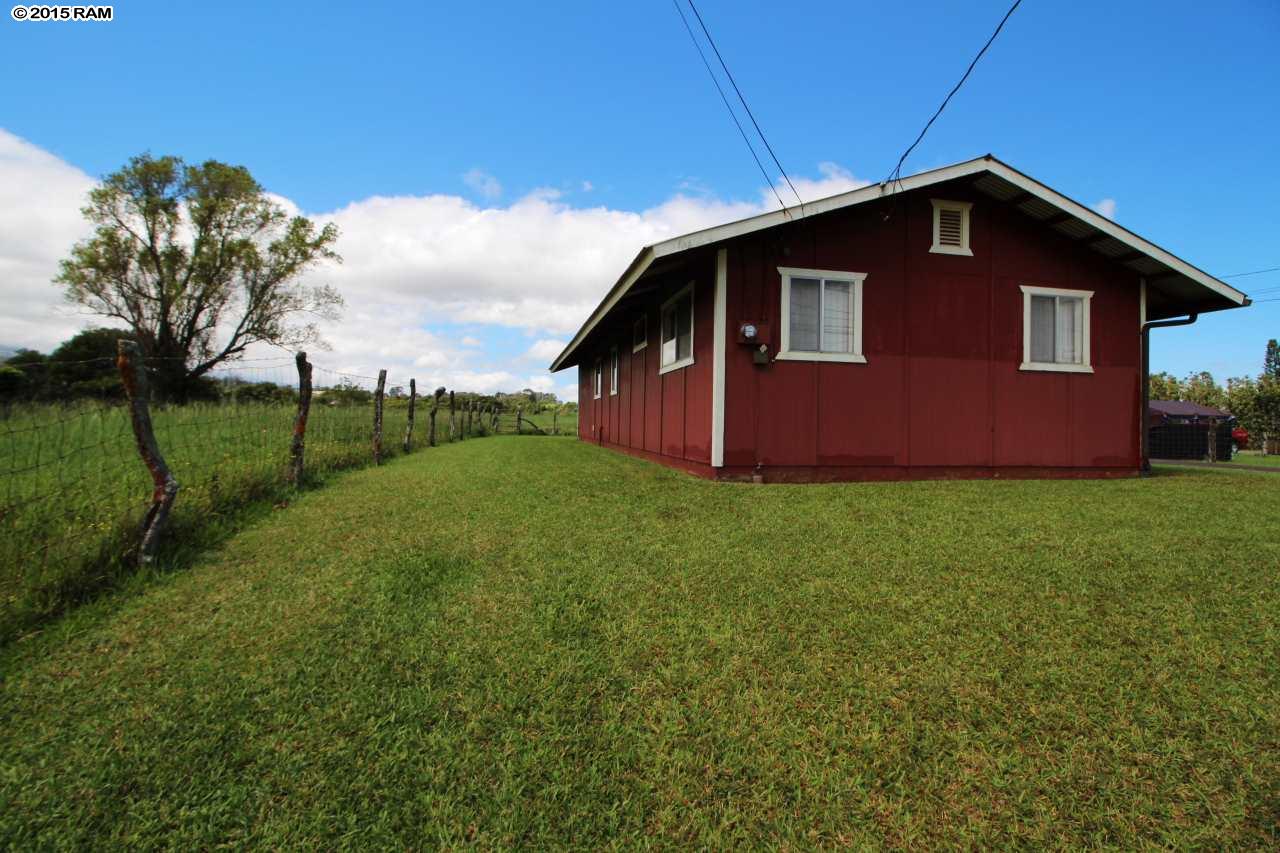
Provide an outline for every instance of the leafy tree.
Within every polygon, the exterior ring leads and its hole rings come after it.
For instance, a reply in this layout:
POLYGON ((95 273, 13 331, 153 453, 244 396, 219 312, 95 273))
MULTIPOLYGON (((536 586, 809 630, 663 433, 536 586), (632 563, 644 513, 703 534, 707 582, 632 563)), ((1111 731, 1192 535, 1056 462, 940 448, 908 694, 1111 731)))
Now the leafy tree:
POLYGON ((211 161, 192 167, 176 157, 137 156, 91 191, 83 214, 95 227, 94 236, 74 246, 54 282, 63 286, 68 300, 127 325, 153 364, 155 384, 162 398, 181 400, 188 396, 194 381, 222 362, 237 358, 254 342, 269 342, 289 349, 319 341, 314 322, 295 322, 299 316, 336 317, 343 300, 330 286, 307 288, 297 282, 300 274, 322 260, 341 260, 331 248, 338 235, 332 223, 318 230, 306 217, 290 216, 270 198, 245 168, 211 161))
POLYGON ((1263 376, 1274 381, 1280 382, 1280 346, 1276 339, 1272 339, 1267 342, 1264 359, 1263 376))
POLYGON ((1189 374, 1182 384, 1182 399, 1202 405, 1217 408, 1224 408, 1226 403, 1226 396, 1224 391, 1216 382, 1211 373, 1204 371, 1197 373, 1189 374))
POLYGON ((94 328, 80 332, 57 347, 48 359, 50 379, 57 388, 55 392, 59 397, 92 397, 109 398, 123 396, 123 390, 114 361, 117 351, 117 341, 131 338, 129 331, 113 328, 94 328))
POLYGON ((1167 371, 1149 375, 1149 397, 1153 400, 1177 400, 1181 398, 1182 391, 1181 382, 1167 371))
POLYGON ((1265 428, 1261 421, 1258 405, 1259 382, 1250 377, 1235 377, 1227 379, 1226 390, 1226 408, 1236 418, 1238 423, 1251 434, 1260 434, 1265 428))
POLYGON ((291 388, 271 382, 241 382, 226 386, 230 389, 230 395, 236 402, 279 403, 287 403, 296 402, 296 392, 291 388))
POLYGON ((372 392, 344 379, 341 383, 331 388, 327 388, 318 392, 318 396, 326 403, 334 405, 362 405, 371 402, 373 398, 372 392))
POLYGON ((0 368, 0 406, 7 407, 24 396, 27 390, 28 379, 22 370, 4 363, 0 368))
POLYGON ((28 399, 51 396, 49 389, 49 361, 47 356, 35 350, 23 348, 18 350, 5 361, 5 365, 19 371, 25 378, 24 389, 21 393, 21 398, 28 399))

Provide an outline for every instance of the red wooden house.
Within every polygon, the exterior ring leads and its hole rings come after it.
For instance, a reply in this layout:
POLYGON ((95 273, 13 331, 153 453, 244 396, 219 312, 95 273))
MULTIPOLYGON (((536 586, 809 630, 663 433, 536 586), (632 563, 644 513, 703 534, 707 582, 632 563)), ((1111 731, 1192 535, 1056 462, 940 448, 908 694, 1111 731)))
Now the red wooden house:
POLYGON ((579 366, 580 438, 708 476, 792 481, 956 477, 1132 475, 1143 466, 1146 329, 1194 321, 1196 314, 1248 305, 1245 294, 989 156, 675 238, 643 249, 552 365, 552 371, 579 366))

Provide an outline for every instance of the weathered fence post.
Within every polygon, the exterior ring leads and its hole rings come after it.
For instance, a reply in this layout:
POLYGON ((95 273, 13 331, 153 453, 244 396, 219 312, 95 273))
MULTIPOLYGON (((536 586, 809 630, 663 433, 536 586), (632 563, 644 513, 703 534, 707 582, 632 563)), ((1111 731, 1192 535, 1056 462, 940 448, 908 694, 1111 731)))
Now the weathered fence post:
POLYGON ((441 399, 445 392, 445 388, 441 387, 434 390, 432 404, 429 415, 429 447, 437 447, 436 417, 441 399))
POLYGON ((449 421, 449 438, 450 442, 455 440, 456 425, 455 422, 455 392, 451 390, 449 393, 450 408, 449 421))
POLYGON ((299 401, 294 423, 290 449, 290 462, 287 474, 287 481, 294 485, 301 484, 304 473, 304 459, 305 437, 312 395, 312 366, 306 359, 306 352, 300 352, 295 355, 299 377, 299 401))
POLYGON ((1218 419, 1211 416, 1208 420, 1207 447, 1208 461, 1213 463, 1218 461, 1218 419))
POLYGON ((386 369, 381 369, 379 373, 374 398, 374 419, 372 444, 374 465, 380 464, 382 456, 383 424, 383 409, 386 374, 386 369))
POLYGON ((416 400, 416 379, 410 378, 410 394, 408 408, 406 429, 403 444, 403 450, 406 454, 410 452, 412 444, 412 437, 414 425, 416 400))
POLYGON ((493 430, 494 434, 499 434, 500 430, 500 406, 496 401, 492 408, 493 430))
POLYGON ((558 421, 559 407, 556 407, 553 411, 553 422, 552 435, 558 435, 558 421))
POLYGON ((476 405, 476 403, 473 399, 469 404, 467 410, 467 429, 468 435, 473 435, 474 414, 476 405))
POLYGON ((153 480, 152 503, 142 521, 138 564, 145 566, 151 562, 180 487, 167 466, 156 441, 149 413, 147 381, 140 348, 134 341, 119 340, 117 346, 117 365, 128 399, 131 421, 139 453, 153 480))
POLYGON ((519 435, 522 431, 522 406, 517 406, 516 419, 516 427, 515 431, 519 435))

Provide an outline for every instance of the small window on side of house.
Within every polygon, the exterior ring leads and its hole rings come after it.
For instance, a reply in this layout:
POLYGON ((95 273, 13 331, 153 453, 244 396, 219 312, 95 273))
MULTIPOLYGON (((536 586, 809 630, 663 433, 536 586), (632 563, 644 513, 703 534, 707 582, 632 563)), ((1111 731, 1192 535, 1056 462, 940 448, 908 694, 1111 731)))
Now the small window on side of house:
POLYGON ((594 381, 593 395, 595 399, 599 399, 602 394, 602 376, 603 372, 601 362, 598 358, 594 367, 594 381))
POLYGON ((615 346, 611 348, 610 359, 610 396, 617 395, 619 391, 619 355, 618 348, 615 346))
POLYGON ((933 209, 932 244, 929 252, 933 253, 972 256, 973 252, 970 247, 970 218, 972 203, 937 199, 930 199, 933 209))
POLYGON ((637 352, 647 346, 647 314, 642 314, 635 322, 633 328, 633 336, 632 351, 637 352))
POLYGON ((862 287, 867 275, 862 273, 780 267, 781 283, 781 346, 776 358, 782 360, 813 361, 866 362, 862 349, 862 287))
POLYGON ((660 312, 661 342, 660 374, 686 367, 694 363, 693 348, 693 304, 694 292, 692 282, 664 303, 660 312))
POLYGON ((1023 361, 1019 369, 1026 371, 1043 371, 1091 373, 1090 348, 1090 324, 1092 291, 1084 291, 1022 285, 1023 303, 1023 361))

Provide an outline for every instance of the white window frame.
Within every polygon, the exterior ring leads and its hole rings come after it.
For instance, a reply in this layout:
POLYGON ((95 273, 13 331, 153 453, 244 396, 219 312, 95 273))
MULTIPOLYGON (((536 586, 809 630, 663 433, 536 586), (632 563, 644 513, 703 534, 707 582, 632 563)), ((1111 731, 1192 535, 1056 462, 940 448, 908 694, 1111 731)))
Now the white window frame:
POLYGON ((595 360, 594 373, 593 399, 600 399, 602 395, 602 377, 603 373, 602 360, 598 358, 595 360))
POLYGON ((646 348, 648 342, 647 313, 640 315, 633 325, 632 334, 632 352, 634 353, 646 348), (636 344, 637 330, 643 330, 641 342, 636 344))
POLYGON ((1090 336, 1092 291, 1078 290, 1026 285, 1019 286, 1023 295, 1023 357, 1019 370, 1074 373, 1092 373, 1090 336), (1067 297, 1081 299, 1083 303, 1082 313, 1083 317, 1082 328, 1077 332, 1081 355, 1081 363, 1037 362, 1032 361, 1031 320, 1032 296, 1067 297))
POLYGON ((612 346, 610 353, 610 385, 609 396, 616 396, 618 393, 618 389, 620 370, 620 364, 618 346, 612 346))
MULTIPOLYGON (((781 347, 775 358, 779 360, 838 362, 846 363, 867 363, 863 351, 863 285, 868 273, 778 267, 781 278, 781 347), (853 287, 854 307, 851 326, 853 352, 791 351, 790 346, 790 291, 792 278, 805 278, 850 283, 853 287)), ((819 326, 821 330, 825 287, 820 286, 819 315, 819 326)), ((819 335, 819 346, 821 346, 821 331, 819 335)))
POLYGON ((970 246, 970 227, 972 203, 939 199, 930 199, 933 208, 932 219, 932 245, 929 252, 936 253, 965 256, 973 256, 970 246), (940 215, 942 210, 953 210, 961 213, 961 246, 941 245, 940 240, 940 215))
POLYGON ((660 363, 659 375, 688 367, 694 364, 694 356, 695 322, 696 314, 694 282, 691 281, 662 304, 659 314, 659 356, 660 362, 664 355, 663 350, 663 338, 664 318, 669 308, 675 305, 685 294, 689 294, 690 308, 690 351, 688 357, 668 363, 660 363))

